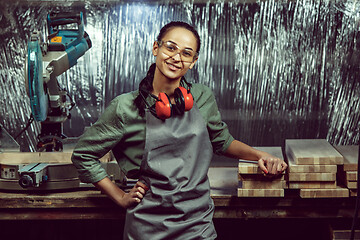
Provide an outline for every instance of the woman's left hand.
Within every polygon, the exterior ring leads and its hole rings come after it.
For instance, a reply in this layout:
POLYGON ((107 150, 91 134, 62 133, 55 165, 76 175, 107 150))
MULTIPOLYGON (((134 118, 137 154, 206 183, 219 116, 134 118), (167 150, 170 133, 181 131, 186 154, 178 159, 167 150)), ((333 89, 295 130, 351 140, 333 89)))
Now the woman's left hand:
POLYGON ((262 169, 263 170, 265 174, 277 175, 281 173, 286 170, 287 166, 288 166, 285 162, 285 161, 279 158, 275 157, 271 155, 267 155, 262 157, 258 160, 258 164, 261 170, 262 169))

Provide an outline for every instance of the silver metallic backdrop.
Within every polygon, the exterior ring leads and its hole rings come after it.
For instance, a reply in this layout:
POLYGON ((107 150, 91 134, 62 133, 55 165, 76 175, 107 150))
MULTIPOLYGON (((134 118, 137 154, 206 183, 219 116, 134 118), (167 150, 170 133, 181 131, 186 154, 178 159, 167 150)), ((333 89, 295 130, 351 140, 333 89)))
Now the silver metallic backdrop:
MULTIPOLYGON (((204 83, 213 89, 224 121, 228 123, 231 133, 237 138, 253 146, 283 146, 286 138, 326 138, 331 144, 356 144, 359 140, 360 100, 359 68, 360 58, 360 4, 356 1, 265 1, 241 4, 237 1, 177 1, 167 4, 154 1, 130 3, 110 1, 50 1, 42 3, 38 1, 1 1, 0 5, 0 123, 14 136, 25 126, 30 115, 30 107, 24 84, 24 64, 26 57, 26 43, 32 29, 41 29, 45 35, 46 14, 52 10, 69 11, 83 11, 85 16, 85 29, 90 36, 93 46, 73 67, 59 78, 60 85, 70 93, 77 105, 72 111, 72 118, 64 124, 64 133, 68 136, 80 136, 85 128, 95 122, 104 109, 115 96, 136 89, 154 58, 151 52, 152 45, 161 26, 172 20, 182 20, 194 25, 199 32, 202 42, 200 57, 195 68, 187 76, 188 81, 204 83)), ((34 151, 40 123, 32 123, 30 128, 18 139, 24 151, 34 151)))

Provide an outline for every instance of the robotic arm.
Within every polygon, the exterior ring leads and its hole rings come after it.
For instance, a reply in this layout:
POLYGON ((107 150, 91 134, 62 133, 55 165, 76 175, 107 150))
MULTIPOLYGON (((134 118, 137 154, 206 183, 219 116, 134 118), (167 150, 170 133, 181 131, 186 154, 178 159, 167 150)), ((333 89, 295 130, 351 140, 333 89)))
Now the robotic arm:
POLYGON ((91 47, 91 42, 88 35, 84 30, 83 15, 81 12, 77 14, 69 13, 51 13, 47 16, 48 38, 44 43, 42 37, 38 31, 33 32, 28 43, 28 53, 25 71, 26 86, 30 101, 32 113, 35 120, 41 122, 41 132, 38 137, 38 151, 62 151, 62 140, 66 137, 63 135, 62 124, 70 115, 69 110, 75 105, 65 91, 61 90, 56 77, 60 75, 76 64, 78 59, 91 47))

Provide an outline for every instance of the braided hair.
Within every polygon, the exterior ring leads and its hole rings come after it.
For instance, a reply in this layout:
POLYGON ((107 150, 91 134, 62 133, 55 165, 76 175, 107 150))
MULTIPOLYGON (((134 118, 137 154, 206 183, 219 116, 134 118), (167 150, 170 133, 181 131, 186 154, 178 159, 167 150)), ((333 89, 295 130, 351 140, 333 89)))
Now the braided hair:
MULTIPOLYGON (((149 68, 147 73, 144 79, 140 82, 139 87, 139 95, 134 99, 134 103, 138 110, 141 117, 144 117, 145 113, 145 107, 146 105, 144 101, 152 90, 153 90, 153 82, 156 65, 154 62, 149 68)), ((196 38, 197 42, 197 48, 196 52, 199 53, 200 49, 200 44, 201 44, 199 35, 195 28, 188 24, 188 23, 178 21, 174 21, 167 24, 163 27, 161 29, 157 37, 157 42, 161 41, 164 36, 167 32, 173 28, 178 27, 184 28, 192 32, 196 38)), ((182 77, 182 80, 189 85, 186 81, 184 77, 182 77)))

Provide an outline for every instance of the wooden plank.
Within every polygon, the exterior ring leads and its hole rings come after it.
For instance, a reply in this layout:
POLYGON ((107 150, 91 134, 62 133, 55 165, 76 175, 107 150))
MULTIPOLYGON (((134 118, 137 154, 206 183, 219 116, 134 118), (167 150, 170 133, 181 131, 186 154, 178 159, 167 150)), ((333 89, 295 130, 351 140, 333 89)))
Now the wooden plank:
MULTIPOLYGON (((263 174, 262 170, 258 167, 258 165, 256 161, 253 162, 255 163, 249 163, 249 161, 243 162, 241 162, 245 160, 239 159, 239 163, 238 165, 239 169, 239 173, 244 174, 263 174)), ((283 159, 283 156, 281 147, 254 147, 257 149, 268 153, 272 155, 281 159, 283 159)))
POLYGON ((357 182, 353 181, 349 181, 345 183, 347 184, 346 185, 348 189, 357 189, 357 182))
POLYGON ((300 189, 300 197, 303 198, 338 198, 349 197, 349 190, 346 188, 337 187, 336 189, 300 189))
POLYGON ((343 156, 344 160, 344 171, 357 171, 358 165, 358 154, 359 146, 357 145, 339 145, 333 147, 343 156))
POLYGON ((241 162, 239 160, 238 169, 238 173, 243 174, 263 174, 263 172, 258 166, 257 162, 253 163, 249 163, 241 162))
POLYGON ((357 171, 347 171, 346 174, 346 181, 357 181, 357 171))
MULTIPOLYGON (((241 162, 239 160, 238 168, 238 172, 241 174, 264 174, 264 173, 255 162, 253 165, 253 163, 241 162)), ((281 173, 281 174, 285 174, 285 171, 281 173)))
POLYGON ((284 197, 284 189, 240 189, 239 187, 238 192, 238 197, 284 197))
POLYGON ((286 188, 286 181, 282 180, 276 180, 274 181, 239 181, 239 183, 238 187, 242 189, 282 189, 286 188))
POLYGON ((291 189, 329 189, 334 189, 338 186, 336 186, 336 181, 332 181, 328 182, 289 182, 288 184, 288 188, 291 189))
POLYGON ((241 181, 265 181, 269 182, 277 180, 285 180, 285 175, 281 174, 276 176, 269 176, 262 174, 239 174, 238 176, 238 180, 241 181))
POLYGON ((339 152, 335 150, 336 149, 324 139, 287 139, 285 142, 285 147, 286 153, 288 158, 292 158, 296 164, 301 165, 317 164, 318 165, 338 165, 343 164, 343 156, 339 152))
POLYGON ((287 179, 291 182, 310 181, 336 181, 336 174, 334 173, 289 173, 288 175, 289 179, 287 179))
POLYGON ((288 158, 288 171, 291 173, 336 173, 337 171, 337 165, 317 165, 313 164, 307 165, 300 165, 296 164, 292 158, 288 158))
MULTIPOLYGON (((0 164, 19 164, 40 163, 72 163, 71 158, 72 152, 3 152, 5 153, 0 153, 0 164)), ((104 156, 99 160, 102 162, 110 162, 112 159, 110 152, 104 156)))

